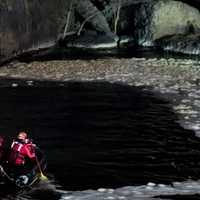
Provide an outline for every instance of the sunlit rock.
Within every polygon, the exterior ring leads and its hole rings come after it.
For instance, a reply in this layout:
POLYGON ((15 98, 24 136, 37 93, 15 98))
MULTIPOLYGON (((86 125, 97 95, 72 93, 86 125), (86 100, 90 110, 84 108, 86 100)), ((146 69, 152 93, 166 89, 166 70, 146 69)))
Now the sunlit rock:
POLYGON ((146 4, 140 4, 135 13, 138 13, 138 17, 134 18, 135 24, 136 29, 135 34, 137 36, 139 43, 148 46, 152 45, 155 40, 163 37, 173 35, 180 34, 199 33, 200 27, 200 14, 199 10, 184 3, 177 1, 169 1, 161 0, 159 1, 155 1, 151 3, 146 4))
POLYGON ((191 28, 195 32, 199 32, 200 28, 200 12, 196 9, 195 8, 181 2, 175 1, 159 1, 154 7, 154 11, 150 29, 152 33, 153 40, 160 38, 167 35, 172 35, 182 33, 182 34, 190 32, 191 28))

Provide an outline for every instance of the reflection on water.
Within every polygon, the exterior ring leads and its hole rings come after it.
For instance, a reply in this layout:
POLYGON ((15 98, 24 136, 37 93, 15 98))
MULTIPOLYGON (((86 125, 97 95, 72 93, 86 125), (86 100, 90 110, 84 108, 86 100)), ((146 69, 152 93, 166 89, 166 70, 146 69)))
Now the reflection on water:
POLYGON ((10 140, 15 135, 18 130, 24 129, 30 132, 32 137, 46 153, 48 162, 48 173, 52 175, 56 181, 63 189, 78 190, 105 187, 114 188, 124 186, 145 184, 149 182, 162 183, 170 183, 173 181, 183 181, 189 178, 196 179, 199 177, 198 159, 200 154, 200 138, 196 138, 193 132, 185 130, 176 123, 177 118, 171 109, 168 103, 142 88, 138 88, 117 84, 113 84, 105 82, 72 82, 64 83, 48 82, 44 83, 40 82, 34 82, 30 85, 22 81, 16 82, 18 87, 6 87, 13 82, 8 80, 2 81, 0 91, 2 95, 0 99, 0 132, 10 136, 10 140))
POLYGON ((8 61, 8 62, 16 59, 22 62, 41 61, 53 60, 80 59, 84 59, 88 60, 92 59, 116 57, 117 58, 130 58, 134 57, 143 58, 170 58, 193 59, 198 59, 198 55, 193 55, 185 54, 177 52, 169 51, 165 51, 159 48, 151 47, 145 47, 137 46, 139 47, 134 46, 134 47, 111 49, 95 49, 73 48, 59 47, 47 49, 40 49, 35 51, 25 52, 14 58, 8 61))

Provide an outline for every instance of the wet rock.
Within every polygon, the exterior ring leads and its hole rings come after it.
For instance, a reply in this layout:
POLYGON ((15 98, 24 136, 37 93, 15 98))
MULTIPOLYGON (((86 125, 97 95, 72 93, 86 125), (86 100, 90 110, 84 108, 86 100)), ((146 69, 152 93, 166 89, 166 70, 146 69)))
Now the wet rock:
POLYGON ((105 17, 102 12, 100 12, 96 6, 89 0, 84 0, 80 1, 77 1, 75 7, 76 11, 84 18, 83 23, 87 22, 91 24, 94 29, 100 32, 102 32, 106 33, 111 32, 111 30, 107 21, 105 17))
POLYGON ((186 34, 192 31, 194 33, 199 33, 200 27, 200 15, 199 11, 195 8, 188 5, 184 3, 176 1, 167 1, 162 0, 158 1, 152 1, 152 3, 147 3, 139 5, 139 6, 136 12, 138 17, 134 17, 135 25, 136 29, 135 34, 138 38, 139 44, 146 45, 153 45, 153 41, 154 41, 165 36, 180 34, 186 34))
POLYGON ((86 32, 85 32, 81 35, 74 34, 74 35, 67 37, 60 43, 62 48, 76 48, 84 50, 85 49, 97 49, 95 50, 102 49, 110 49, 117 48, 118 38, 116 35, 110 32, 111 33, 104 33, 100 34, 94 31, 88 31, 86 32))
POLYGON ((119 38, 118 45, 119 48, 124 48, 131 47, 135 45, 136 45, 136 41, 134 37, 128 36, 124 36, 126 35, 122 36, 119 38))
POLYGON ((155 5, 154 10, 153 18, 151 24, 151 30, 153 34, 153 39, 156 40, 154 39, 160 38, 167 35, 171 35, 181 33, 187 33, 192 27, 194 31, 195 32, 199 32, 200 26, 200 14, 198 10, 185 4, 181 2, 171 1, 160 1, 155 5))
POLYGON ((133 23, 133 34, 137 41, 140 45, 143 45, 150 46, 146 44, 149 43, 152 37, 151 36, 150 26, 151 24, 152 19, 153 9, 155 2, 153 1, 150 3, 146 3, 138 4, 134 6, 134 13, 132 17, 133 23))
POLYGON ((157 45, 164 50, 181 53, 188 54, 199 55, 200 53, 200 34, 191 34, 189 35, 176 35, 169 37, 162 38, 156 41, 156 45, 157 45))

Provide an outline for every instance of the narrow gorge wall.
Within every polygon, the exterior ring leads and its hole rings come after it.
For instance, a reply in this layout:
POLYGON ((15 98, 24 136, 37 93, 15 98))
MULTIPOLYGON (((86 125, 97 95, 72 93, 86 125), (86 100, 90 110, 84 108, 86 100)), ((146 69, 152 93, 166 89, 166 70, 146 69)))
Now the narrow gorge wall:
MULTIPOLYGON (((0 61, 4 60, 4 59, 27 50, 35 50, 53 45, 64 31, 67 20, 69 23, 69 31, 73 31, 78 32, 84 23, 83 29, 87 30, 90 29, 97 32, 110 35, 114 38, 111 33, 115 33, 113 19, 116 19, 117 10, 120 6, 119 20, 117 30, 117 35, 129 35, 139 40, 141 36, 148 41, 149 33, 155 31, 151 29, 151 22, 155 9, 153 9, 155 4, 160 0, 42 0, 33 0, 35 1, 27 0, 0 0, 0 61), (70 14, 70 20, 69 17, 69 12, 70 14)), ((182 1, 200 9, 200 0, 182 0, 182 1)), ((158 26, 156 30, 161 36, 159 26, 158 26)))
POLYGON ((32 1, 26 0, 0 0, 0 55, 3 56, 17 53, 26 49, 36 48, 40 48, 42 46, 46 46, 53 42, 57 39, 58 34, 61 30, 63 28, 68 8, 69 1, 63 0, 56 0, 36 0, 32 1))

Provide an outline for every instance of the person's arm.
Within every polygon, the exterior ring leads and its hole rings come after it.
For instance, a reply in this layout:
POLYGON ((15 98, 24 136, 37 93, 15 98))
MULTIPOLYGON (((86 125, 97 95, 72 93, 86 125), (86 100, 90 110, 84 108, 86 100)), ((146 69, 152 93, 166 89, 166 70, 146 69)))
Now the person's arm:
POLYGON ((32 160, 35 160, 36 158, 35 149, 33 145, 31 144, 27 144, 29 145, 25 145, 25 148, 27 156, 32 160))

